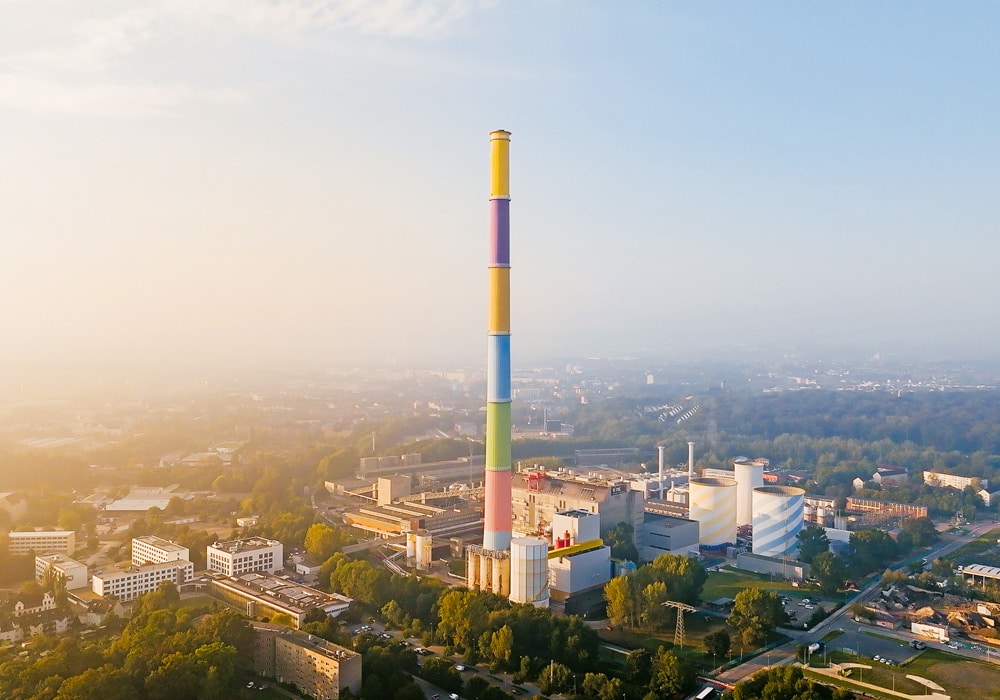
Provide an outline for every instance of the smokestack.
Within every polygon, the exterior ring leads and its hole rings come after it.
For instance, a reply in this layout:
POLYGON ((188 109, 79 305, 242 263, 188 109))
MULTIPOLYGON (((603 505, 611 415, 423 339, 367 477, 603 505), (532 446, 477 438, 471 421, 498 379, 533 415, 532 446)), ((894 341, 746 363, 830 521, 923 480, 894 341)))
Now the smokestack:
POLYGON ((688 445, 688 474, 689 480, 694 477, 694 447, 695 443, 689 440, 688 445))
POLYGON ((663 481, 664 477, 665 453, 665 445, 658 445, 659 471, 658 475, 659 491, 659 499, 663 501, 664 495, 663 481))
POLYGON ((488 338, 487 401, 484 546, 486 550, 500 551, 509 549, 511 537, 511 387, 510 350, 509 165, 510 132, 499 130, 490 133, 491 155, 490 227, 488 338))

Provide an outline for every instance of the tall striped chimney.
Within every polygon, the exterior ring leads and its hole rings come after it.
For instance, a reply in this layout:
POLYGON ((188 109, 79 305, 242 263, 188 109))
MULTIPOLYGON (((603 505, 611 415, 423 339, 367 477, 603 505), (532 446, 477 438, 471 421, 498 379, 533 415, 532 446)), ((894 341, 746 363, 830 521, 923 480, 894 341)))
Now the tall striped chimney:
POLYGON ((496 551, 509 550, 511 538, 511 431, 512 427, 511 406, 510 333, 509 183, 509 131, 498 130, 490 133, 491 156, 490 229, 487 396, 487 424, 486 441, 484 549, 496 551))

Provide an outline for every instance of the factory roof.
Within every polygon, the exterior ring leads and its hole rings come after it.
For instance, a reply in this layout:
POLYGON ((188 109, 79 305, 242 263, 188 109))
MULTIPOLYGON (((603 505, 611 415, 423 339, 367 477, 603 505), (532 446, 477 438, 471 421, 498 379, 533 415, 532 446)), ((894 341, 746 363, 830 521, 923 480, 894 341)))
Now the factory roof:
POLYGON ((548 472, 513 473, 512 482, 512 488, 545 494, 560 495, 584 499, 603 500, 612 486, 607 480, 595 477, 591 478, 548 472))
POLYGON ((215 583, 267 601, 295 613, 300 614, 316 608, 346 608, 353 599, 334 593, 325 593, 316 589, 276 576, 262 572, 253 572, 234 577, 215 577, 215 583))

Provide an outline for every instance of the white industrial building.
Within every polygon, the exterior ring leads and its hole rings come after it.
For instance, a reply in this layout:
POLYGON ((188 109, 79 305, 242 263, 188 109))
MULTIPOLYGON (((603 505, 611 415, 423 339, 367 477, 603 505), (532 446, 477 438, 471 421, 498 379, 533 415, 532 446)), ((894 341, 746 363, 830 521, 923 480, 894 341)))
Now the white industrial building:
POLYGON ((768 485, 753 489, 753 553, 770 557, 781 557, 792 556, 798 547, 797 536, 803 526, 804 490, 796 487, 768 485))
POLYGON ((515 538, 511 539, 510 578, 510 593, 509 598, 512 603, 529 603, 537 607, 548 607, 549 601, 548 545, 544 539, 531 537, 515 538))
POLYGON ((35 580, 39 583, 43 582, 46 572, 51 568, 55 575, 64 581, 67 590, 86 588, 89 584, 88 568, 86 564, 74 560, 62 554, 47 554, 35 556, 35 580))
POLYGON ((690 500, 689 517, 699 523, 700 543, 708 547, 718 547, 734 544, 736 540, 736 508, 737 482, 732 479, 702 477, 693 479, 689 483, 690 500))
POLYGON ((137 567, 131 566, 125 569, 96 573, 92 576, 92 589, 99 597, 113 595, 125 602, 133 600, 140 595, 156 590, 162 582, 169 581, 179 587, 194 578, 194 565, 189 561, 172 561, 163 563, 149 564, 137 567))
POLYGON ((754 489, 764 486, 763 472, 765 467, 769 464, 768 460, 760 458, 752 459, 741 457, 734 459, 734 475, 737 485, 737 496, 736 519, 737 526, 753 524, 755 511, 754 500, 754 489))
POLYGON ((699 523, 694 520, 646 512, 643 523, 635 534, 635 542, 640 558, 644 561, 650 561, 663 554, 685 554, 698 551, 699 541, 699 523))
POLYGON ((283 546, 281 542, 259 537, 236 540, 209 545, 206 549, 208 569, 230 576, 236 576, 249 572, 262 572, 273 573, 283 567, 283 546))
POLYGON ((131 561, 134 566, 140 566, 152 563, 163 563, 173 561, 190 561, 189 549, 168 540, 151 535, 132 538, 131 555, 131 561))
POLYGON ((572 510, 554 514, 552 524, 554 548, 548 552, 548 579, 551 596, 558 600, 563 600, 575 594, 605 585, 611 578, 610 548, 601 539, 601 520, 599 515, 582 510, 572 510))

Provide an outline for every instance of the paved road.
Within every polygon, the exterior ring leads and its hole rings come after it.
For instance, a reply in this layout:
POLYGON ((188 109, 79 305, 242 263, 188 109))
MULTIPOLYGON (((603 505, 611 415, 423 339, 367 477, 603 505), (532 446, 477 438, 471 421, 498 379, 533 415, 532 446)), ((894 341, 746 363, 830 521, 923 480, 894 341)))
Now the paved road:
MULTIPOLYGON (((728 683, 734 683, 749 677, 763 668, 771 666, 791 664, 796 661, 795 646, 802 643, 817 641, 832 630, 854 630, 851 635, 856 635, 858 626, 851 617, 850 608, 856 602, 862 602, 876 595, 881 586, 881 579, 875 579, 870 583, 851 600, 811 630, 781 646, 720 674, 718 678, 728 683)), ((956 537, 937 546, 924 555, 929 561, 950 553, 994 527, 994 521, 984 521, 970 526, 968 534, 956 537)), ((907 655, 909 639, 918 638, 910 633, 896 632, 879 628, 878 634, 896 638, 898 642, 884 641, 892 651, 886 650, 890 658, 901 660, 907 655)), ((856 644, 866 647, 860 649, 862 656, 875 654, 886 655, 877 649, 882 647, 870 635, 849 636, 856 644)), ((972 650, 951 650, 947 650, 971 658, 986 659, 985 653, 972 650)), ((890 567, 897 570, 905 567, 913 558, 907 557, 890 567)), ((1000 657, 991 654, 989 660, 1000 663, 1000 657)), ((835 641, 834 647, 851 645, 835 641)), ((944 645, 932 645, 940 648, 944 645)))

